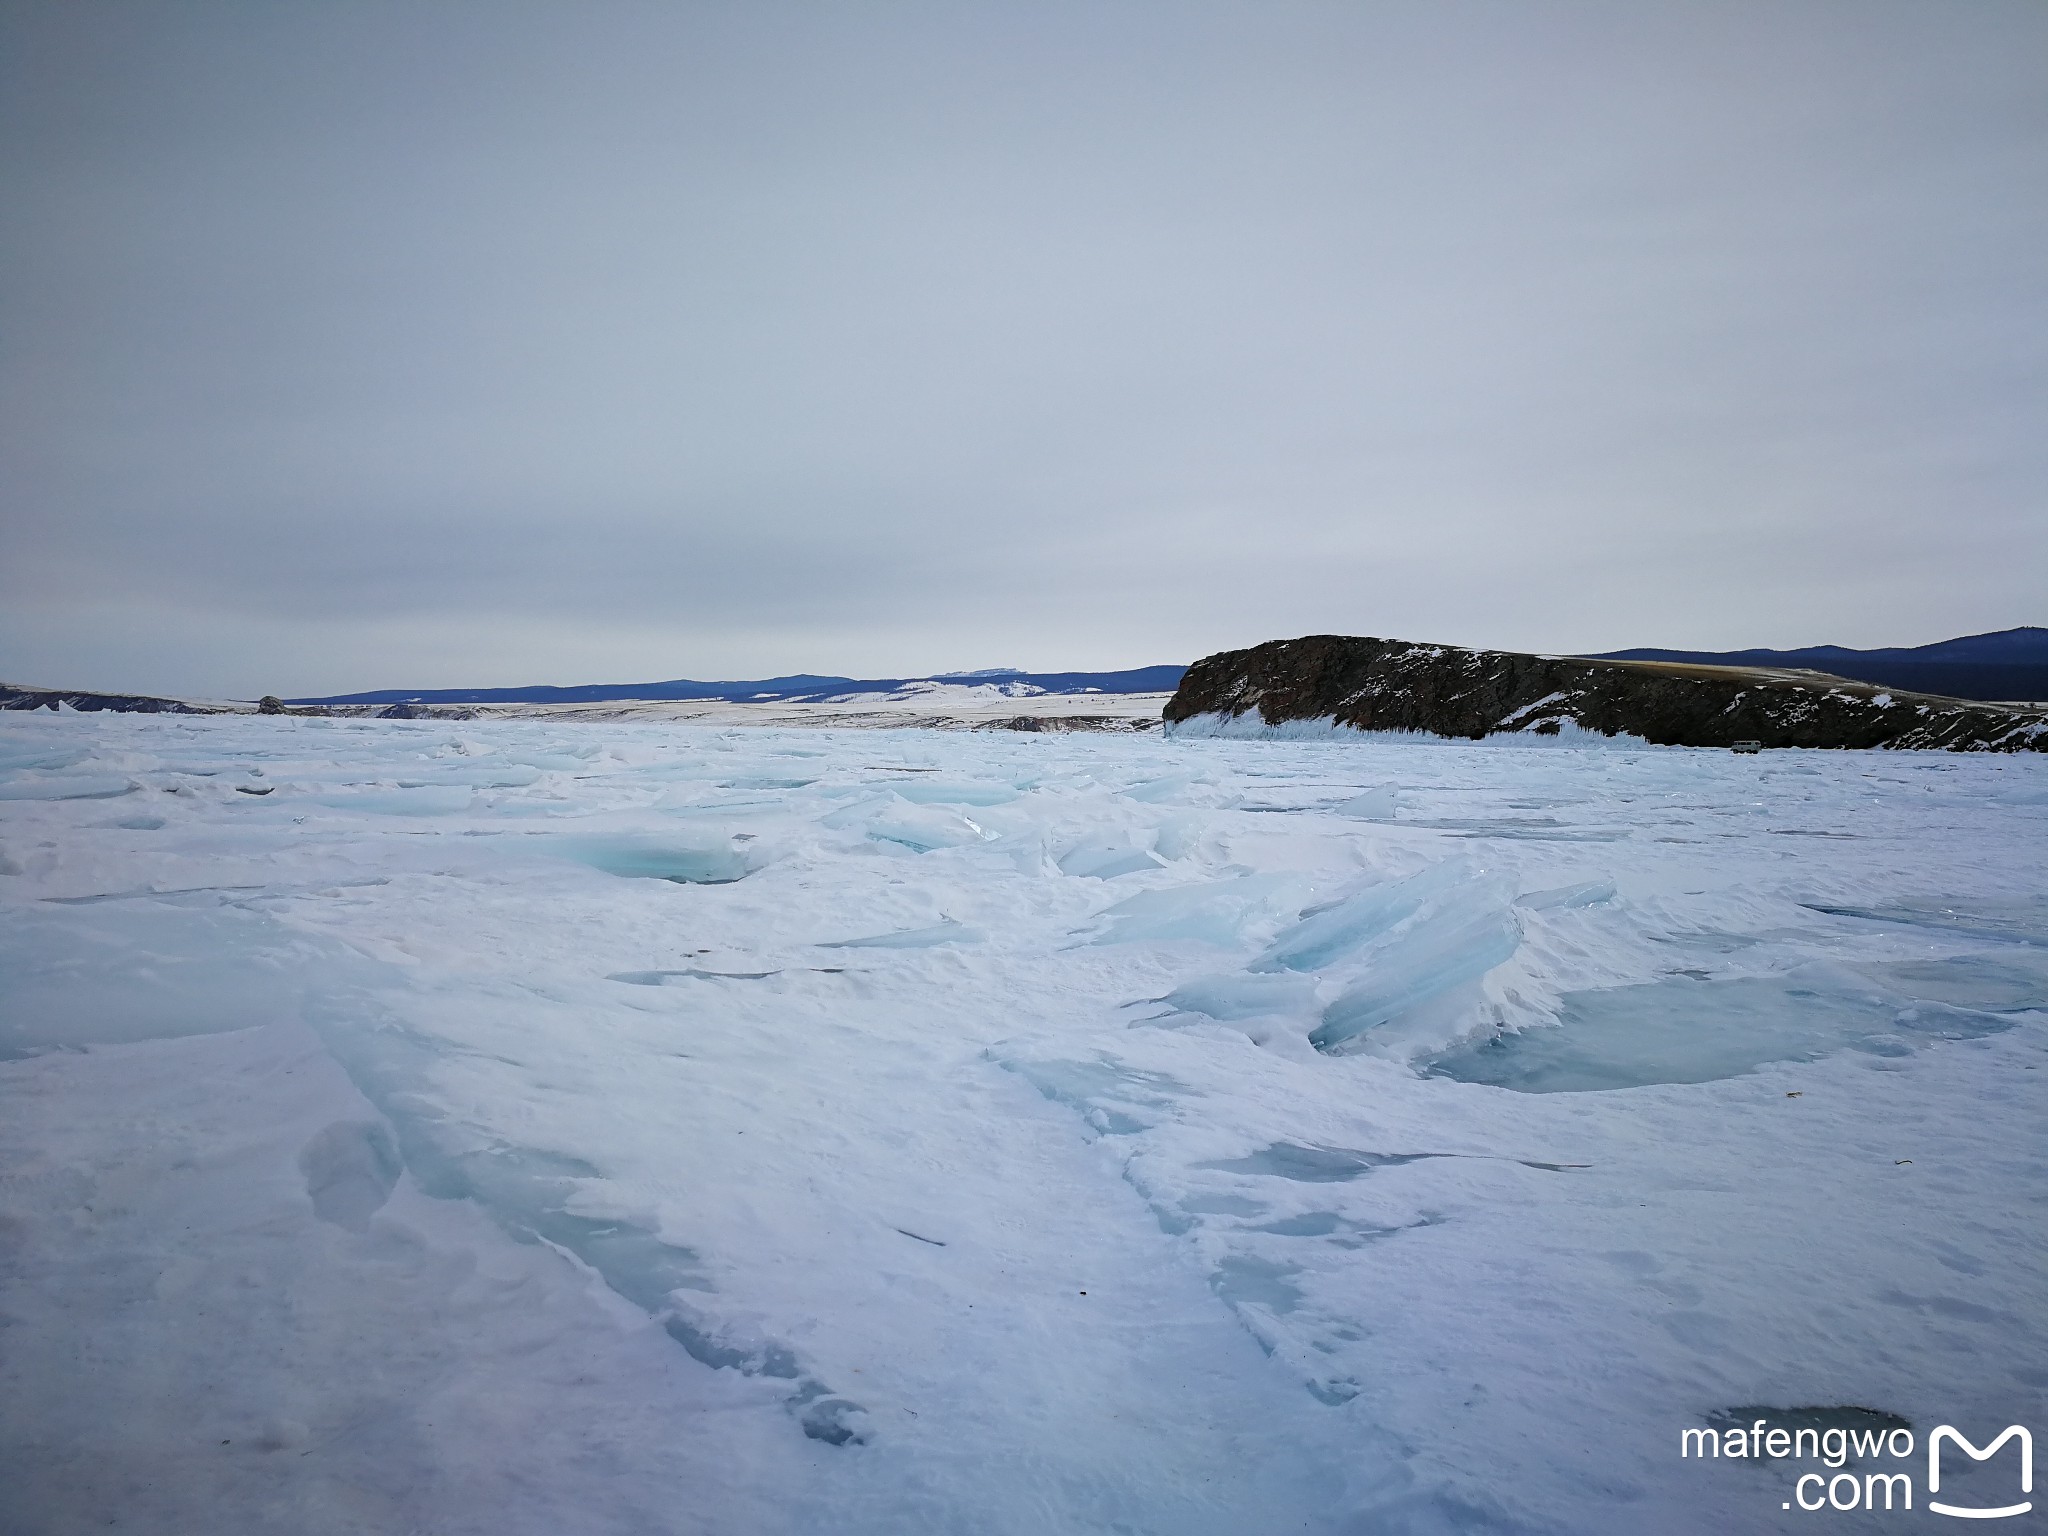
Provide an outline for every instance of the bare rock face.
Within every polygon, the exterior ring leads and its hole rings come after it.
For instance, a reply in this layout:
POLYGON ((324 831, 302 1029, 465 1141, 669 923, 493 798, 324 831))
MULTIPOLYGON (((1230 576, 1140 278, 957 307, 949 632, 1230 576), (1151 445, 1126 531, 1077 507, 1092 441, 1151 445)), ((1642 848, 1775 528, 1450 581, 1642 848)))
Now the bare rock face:
POLYGON ((96 693, 87 691, 39 689, 0 684, 0 710, 68 709, 83 712, 113 711, 122 712, 196 714, 216 712, 175 700, 154 697, 96 693))
POLYGON ((1191 666, 1163 714, 1169 728, 1199 719, 1276 726, 1295 721, 1327 721, 1361 730, 1415 732, 1474 739, 1505 733, 1556 735, 1568 724, 1606 736, 1629 735, 1654 744, 1725 748, 1750 740, 1767 747, 1893 748, 1986 751, 2048 750, 2048 712, 1903 692, 1810 672, 1655 662, 1598 660, 1467 649, 1364 637, 1310 636, 1209 656, 1191 666))
POLYGON ((993 722, 989 728, 1031 733, 1100 732, 1123 733, 1140 732, 1158 728, 1159 721, 1118 716, 1070 715, 1066 716, 1019 716, 993 722))

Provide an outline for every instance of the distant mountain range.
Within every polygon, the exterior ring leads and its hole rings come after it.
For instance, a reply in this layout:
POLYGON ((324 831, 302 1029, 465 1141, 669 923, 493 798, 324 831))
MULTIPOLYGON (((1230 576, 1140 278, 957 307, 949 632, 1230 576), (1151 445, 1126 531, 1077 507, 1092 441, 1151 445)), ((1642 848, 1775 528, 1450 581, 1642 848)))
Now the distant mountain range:
MULTIPOLYGON (((1172 693, 1188 669, 1174 664, 1116 671, 1041 673, 1005 668, 912 677, 868 678, 806 674, 737 681, 670 680, 650 683, 423 690, 390 689, 285 701, 295 705, 430 705, 588 703, 673 700, 744 702, 814 702, 851 695, 892 693, 917 683, 992 685, 1020 693, 1086 694, 1172 693)), ((1670 661, 1739 666, 1807 669, 1875 684, 1964 699, 1997 700, 2048 700, 2048 628, 2024 627, 1914 647, 1860 650, 1826 645, 1799 649, 1704 652, 1643 648, 1606 653, 1592 659, 1670 661)))
POLYGON ((1858 650, 1825 645, 1791 650, 1755 649, 1719 653, 1642 648, 1606 653, 1592 659, 1688 662, 1719 665, 1808 669, 1879 685, 1963 699, 2009 701, 2048 700, 2048 628, 2030 626, 1948 640, 1917 647, 1858 650))
POLYGON ((648 683, 435 690, 381 690, 336 696, 287 700, 294 705, 490 704, 595 703, 619 701, 686 700, 745 702, 814 702, 857 694, 888 694, 918 683, 994 686, 1021 694, 1172 693, 1187 668, 1175 664, 1105 672, 1032 673, 1003 668, 911 678, 865 679, 803 674, 755 680, 707 682, 684 679, 648 683))
MULTIPOLYGON (((807 674, 729 681, 670 680, 649 683, 422 690, 390 689, 285 701, 295 705, 433 705, 582 703, 675 700, 743 702, 814 702, 851 695, 892 693, 917 683, 992 685, 1022 693, 1075 694, 1172 693, 1188 669, 1174 664, 1116 671, 1039 673, 1003 668, 912 677, 870 678, 807 674)), ((1719 665, 1808 669, 1863 682, 1964 699, 1995 700, 2048 700, 2048 628, 2024 627, 1914 647, 1861 650, 1832 646, 1711 652, 1642 648, 1605 653, 1591 659, 1693 662, 1719 665)))

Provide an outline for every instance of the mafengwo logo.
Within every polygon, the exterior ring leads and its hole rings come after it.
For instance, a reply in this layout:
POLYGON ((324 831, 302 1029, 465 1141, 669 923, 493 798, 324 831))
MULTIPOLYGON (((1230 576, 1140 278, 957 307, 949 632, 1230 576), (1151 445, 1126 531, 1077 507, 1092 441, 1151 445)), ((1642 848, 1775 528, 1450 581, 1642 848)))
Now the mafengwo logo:
POLYGON ((1928 1441, 1928 1472, 1929 1510, 1940 1514, 1977 1519, 2002 1518, 2026 1514, 2033 1508, 2030 1499, 1995 1508, 1955 1506, 1932 1500, 1931 1495, 1940 1492, 1941 1454, 1944 1443, 1949 1442, 1976 1461, 1986 1461, 2008 1443, 2016 1439, 2019 1443, 2019 1491, 2030 1496, 2032 1490, 2032 1439, 2029 1429, 2019 1425, 2010 1425, 1985 1448, 1980 1450, 1952 1426, 1941 1425, 1932 1432, 1928 1441))
MULTIPOLYGON (((1916 1509, 1916 1437, 1906 1421, 1865 1409, 1740 1410, 1711 1417, 1711 1428, 1682 1431, 1681 1457, 1819 1463, 1819 1469, 1801 1469, 1781 1509, 1839 1512, 1916 1509), (1746 1423, 1735 1422, 1735 1413, 1758 1415, 1746 1423)), ((1925 1501, 1918 1506, 1931 1514, 1973 1520, 1993 1520, 2021 1516, 2032 1512, 2033 1441, 2027 1426, 2010 1424, 1981 1446, 1955 1427, 1943 1423, 1927 1435, 1925 1501), (1990 1476, 1972 1475, 1967 1493, 1955 1489, 1957 1478, 1998 1457, 2001 1465, 1990 1476), (1951 1486, 1948 1499, 1941 1498, 1945 1473, 1951 1486)))

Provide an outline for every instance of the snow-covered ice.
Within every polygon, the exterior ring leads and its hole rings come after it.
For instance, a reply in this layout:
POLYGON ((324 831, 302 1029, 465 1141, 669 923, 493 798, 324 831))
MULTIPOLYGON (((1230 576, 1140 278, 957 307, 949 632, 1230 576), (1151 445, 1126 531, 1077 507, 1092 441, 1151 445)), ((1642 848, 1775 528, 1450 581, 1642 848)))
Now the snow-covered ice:
POLYGON ((2048 761, 1889 753, 1713 753, 1631 746, 728 729, 660 723, 11 715, 0 736, 0 1530, 447 1533, 1692 1532, 1802 1530, 1790 1463, 1681 1460, 1681 1431, 1767 1412, 1868 1410, 1925 1429, 2048 1428, 2048 1114, 2048 761))

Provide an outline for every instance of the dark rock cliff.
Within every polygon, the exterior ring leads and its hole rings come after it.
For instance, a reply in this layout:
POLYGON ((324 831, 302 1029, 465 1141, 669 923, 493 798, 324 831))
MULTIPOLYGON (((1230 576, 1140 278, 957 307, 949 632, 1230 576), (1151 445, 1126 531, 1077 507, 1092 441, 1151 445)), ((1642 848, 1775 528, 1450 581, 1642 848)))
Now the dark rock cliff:
POLYGON ((191 706, 180 701, 154 697, 96 693, 84 691, 39 689, 0 684, 0 710, 59 709, 60 705, 81 712, 99 711, 196 714, 217 712, 191 706))
POLYGON ((1409 731, 1476 739, 1502 733, 1555 735, 1568 723, 1606 736, 1629 735, 1659 744, 1725 748, 1743 740, 1779 747, 2048 751, 2048 713, 1891 690, 1816 673, 1664 663, 1608 661, 1465 649, 1362 637, 1313 636, 1209 656, 1191 666, 1163 714, 1169 728, 1208 715, 1228 722, 1255 712, 1254 724, 1328 720, 1362 730, 1409 731))

